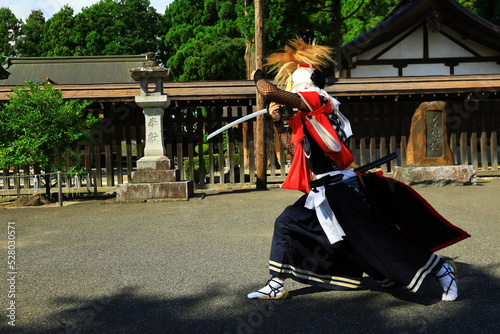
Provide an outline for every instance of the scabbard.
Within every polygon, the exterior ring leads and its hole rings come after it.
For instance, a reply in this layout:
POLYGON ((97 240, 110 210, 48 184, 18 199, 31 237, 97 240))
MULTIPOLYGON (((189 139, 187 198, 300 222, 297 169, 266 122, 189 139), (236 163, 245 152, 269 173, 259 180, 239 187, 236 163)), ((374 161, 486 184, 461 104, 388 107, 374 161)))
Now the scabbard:
POLYGON ((394 152, 392 153, 374 161, 354 169, 355 172, 362 173, 386 163, 398 157, 398 153, 394 152))
POLYGON ((341 182, 343 178, 343 174, 336 174, 334 175, 327 175, 318 179, 308 182, 309 186, 313 192, 317 192, 316 188, 322 186, 328 185, 329 184, 341 182))
MULTIPOLYGON (((309 185, 312 191, 317 192, 316 187, 324 186, 330 184, 341 182, 343 178, 343 174, 336 174, 334 175, 327 175, 318 179, 309 182, 309 185)), ((375 168, 392 160, 398 157, 398 153, 394 152, 374 161, 354 169, 354 172, 363 173, 371 169, 375 168)))

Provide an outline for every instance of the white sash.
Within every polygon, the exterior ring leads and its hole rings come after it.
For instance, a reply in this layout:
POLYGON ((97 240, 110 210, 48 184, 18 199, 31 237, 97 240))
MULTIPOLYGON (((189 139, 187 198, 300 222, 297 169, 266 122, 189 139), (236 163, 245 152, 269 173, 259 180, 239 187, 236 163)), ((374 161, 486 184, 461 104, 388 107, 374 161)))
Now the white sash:
MULTIPOLYGON (((319 222, 323 229, 330 243, 333 244, 344 239, 342 238, 345 234, 329 204, 325 194, 325 186, 316 187, 317 192, 310 191, 306 200, 305 207, 312 210, 315 209, 319 222)), ((327 175, 343 174, 342 182, 356 175, 352 169, 350 170, 336 171, 329 173, 317 175, 317 179, 327 175)))

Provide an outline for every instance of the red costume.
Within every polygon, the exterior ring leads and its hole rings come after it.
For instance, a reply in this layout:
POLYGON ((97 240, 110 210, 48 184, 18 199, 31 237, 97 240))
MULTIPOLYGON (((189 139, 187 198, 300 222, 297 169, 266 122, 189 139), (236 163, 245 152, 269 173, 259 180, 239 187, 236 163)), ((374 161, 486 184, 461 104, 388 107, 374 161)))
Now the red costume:
MULTIPOLYGON (((289 122, 294 146, 294 156, 291 169, 282 187, 307 192, 295 204, 288 206, 276 220, 269 263, 270 272, 273 277, 265 287, 248 295, 249 298, 276 299, 284 298, 287 294, 280 280, 289 277, 301 282, 334 289, 351 289, 360 287, 364 272, 384 286, 399 285, 413 292, 421 291, 421 287, 431 278, 436 277, 443 288, 443 300, 454 301, 458 295, 454 273, 454 267, 433 252, 471 236, 444 218, 410 187, 397 181, 375 173, 357 175, 351 171, 345 171, 354 159, 347 145, 348 133, 344 130, 342 117, 323 88, 313 86, 318 74, 310 65, 309 69, 298 68, 292 75, 290 83, 284 79, 283 72, 280 68, 282 82, 288 82, 292 92, 281 90, 264 79, 262 70, 255 73, 256 87, 267 99, 300 110, 289 122), (343 177, 341 181, 325 184, 316 189, 319 194, 308 191, 312 172, 318 176, 339 174, 343 177)), ((293 41, 293 50, 309 50, 299 41, 293 41)), ((270 59, 294 59, 279 54, 270 59)), ((319 59, 316 54, 309 59, 319 59)))

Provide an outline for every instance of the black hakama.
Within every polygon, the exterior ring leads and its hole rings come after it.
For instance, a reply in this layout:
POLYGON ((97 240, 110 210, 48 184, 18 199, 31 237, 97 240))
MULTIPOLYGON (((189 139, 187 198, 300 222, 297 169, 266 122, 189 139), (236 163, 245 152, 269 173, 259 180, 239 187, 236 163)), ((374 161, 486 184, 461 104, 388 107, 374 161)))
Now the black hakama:
POLYGON ((413 292, 418 292, 428 278, 434 277, 444 261, 432 252, 469 237, 467 233, 450 223, 436 212, 427 202, 407 186, 396 181, 374 174, 360 175, 360 182, 357 186, 340 183, 326 186, 326 196, 333 211, 346 235, 343 241, 331 245, 321 227, 314 211, 304 207, 307 194, 290 206, 276 219, 269 266, 271 275, 283 278, 292 278, 300 282, 327 288, 340 290, 360 288, 363 271, 386 287, 394 285, 404 287, 413 292))

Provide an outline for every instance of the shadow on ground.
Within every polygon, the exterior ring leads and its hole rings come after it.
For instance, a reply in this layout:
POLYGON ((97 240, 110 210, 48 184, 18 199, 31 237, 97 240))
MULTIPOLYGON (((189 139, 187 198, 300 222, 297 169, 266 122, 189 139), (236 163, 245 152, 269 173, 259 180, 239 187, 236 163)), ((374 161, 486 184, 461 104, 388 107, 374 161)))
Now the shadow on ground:
MULTIPOLYGON (((14 332, 3 323, 0 332, 25 334, 46 333, 256 333, 416 333, 483 333, 498 333, 499 321, 500 281, 491 274, 499 269, 499 264, 482 267, 476 267, 459 262, 461 299, 452 303, 442 302, 434 298, 418 296, 401 289, 384 290, 368 277, 365 283, 365 290, 345 292, 320 290, 312 287, 303 287, 291 292, 291 298, 284 301, 256 301, 245 299, 246 293, 256 286, 245 287, 245 291, 235 291, 221 285, 208 285, 203 293, 177 298, 164 298, 160 296, 145 296, 140 294, 140 286, 124 286, 111 295, 92 300, 84 300, 69 296, 55 298, 51 301, 65 311, 50 315, 29 327, 23 326, 23 319, 19 320, 14 332)), ((439 291, 429 291, 432 296, 439 291)))

